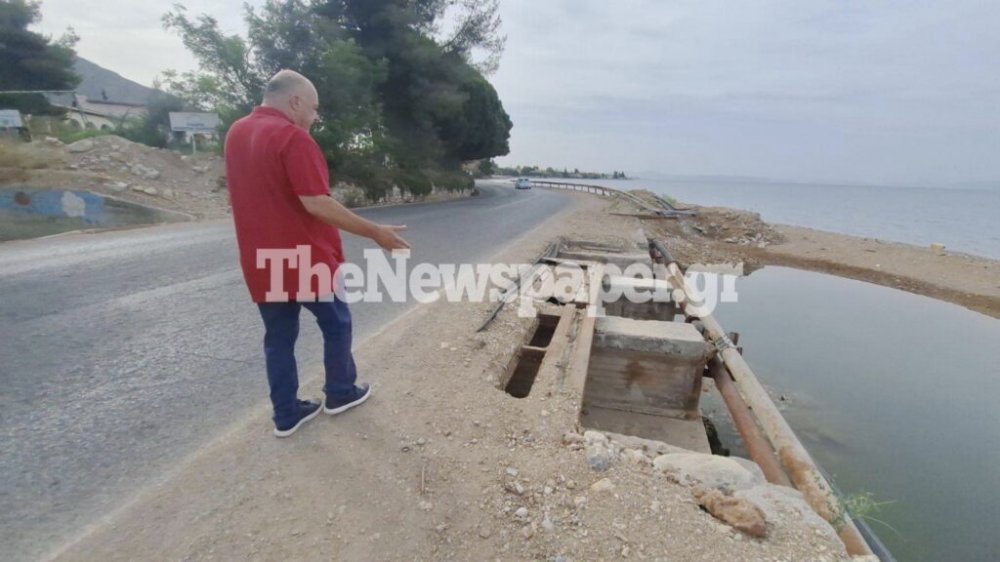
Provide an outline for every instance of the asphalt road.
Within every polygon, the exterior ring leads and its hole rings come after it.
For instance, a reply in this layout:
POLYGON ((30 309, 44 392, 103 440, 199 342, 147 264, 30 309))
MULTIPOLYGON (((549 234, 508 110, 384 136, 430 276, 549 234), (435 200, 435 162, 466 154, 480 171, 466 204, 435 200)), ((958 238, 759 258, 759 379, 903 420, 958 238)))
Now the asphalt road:
MULTIPOLYGON (((207 442, 250 409, 266 402, 267 391, 261 346, 262 324, 241 280, 231 222, 218 221, 0 244, 0 515, 0 542, 3 560, 33 560, 45 553, 146 485, 156 482, 173 464, 207 442)), ((516 191, 500 184, 484 184, 479 197, 440 203, 361 210, 361 214, 379 222, 409 225, 405 236, 414 247, 410 263, 478 263, 570 204, 567 195, 545 190, 516 191)), ((354 304, 355 345, 415 303, 354 304)), ((321 338, 306 311, 297 350, 302 373, 320 369, 321 338)), ((371 242, 344 234, 348 261, 358 261, 371 242)), ((261 439, 272 439, 269 426, 261 426, 261 439)))

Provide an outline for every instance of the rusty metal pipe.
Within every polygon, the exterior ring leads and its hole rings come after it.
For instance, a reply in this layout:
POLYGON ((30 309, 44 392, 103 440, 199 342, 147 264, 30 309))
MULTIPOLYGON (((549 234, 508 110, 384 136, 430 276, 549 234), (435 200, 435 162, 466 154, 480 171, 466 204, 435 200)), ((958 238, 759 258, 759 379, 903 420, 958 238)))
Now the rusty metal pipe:
POLYGON ((726 367, 717 356, 710 360, 708 367, 709 372, 725 402, 731 417, 746 446, 748 452, 751 458, 762 470, 769 483, 790 487, 794 487, 791 482, 766 438, 761 432, 750 410, 736 388, 726 367))
POLYGON ((691 299, 694 294, 689 288, 678 265, 659 241, 649 240, 651 258, 658 253, 666 264, 659 266, 661 275, 673 285, 675 290, 681 291, 685 298, 682 307, 688 316, 697 317, 705 328, 705 333, 716 345, 721 357, 741 395, 751 408, 788 474, 795 485, 815 512, 829 522, 837 531, 849 554, 854 555, 871 555, 873 552, 850 517, 846 514, 835 492, 766 392, 747 363, 717 321, 709 314, 697 310, 702 303, 691 299))

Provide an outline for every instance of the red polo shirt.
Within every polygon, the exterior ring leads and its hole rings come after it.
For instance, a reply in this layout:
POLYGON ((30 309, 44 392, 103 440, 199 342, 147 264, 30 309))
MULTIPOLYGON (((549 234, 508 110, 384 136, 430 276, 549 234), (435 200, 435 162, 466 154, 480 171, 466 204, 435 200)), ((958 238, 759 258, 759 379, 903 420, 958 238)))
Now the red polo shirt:
MULTIPOLYGON (((242 267, 246 284, 254 302, 295 300, 299 289, 299 268, 308 265, 315 272, 318 264, 327 264, 332 275, 344 260, 342 244, 338 229, 324 223, 307 212, 298 197, 302 195, 330 195, 329 174, 326 161, 318 145, 308 132, 296 126, 279 110, 259 106, 231 126, 225 140, 225 167, 242 267), (265 250, 301 251, 302 245, 309 249, 311 259, 308 264, 301 260, 292 268, 288 261, 264 260, 264 256, 276 254, 265 250), (282 268, 284 298, 266 293, 279 288, 272 286, 272 268, 282 268)), ((319 285, 321 277, 313 275, 308 289, 320 296, 332 293, 332 283, 319 285)))

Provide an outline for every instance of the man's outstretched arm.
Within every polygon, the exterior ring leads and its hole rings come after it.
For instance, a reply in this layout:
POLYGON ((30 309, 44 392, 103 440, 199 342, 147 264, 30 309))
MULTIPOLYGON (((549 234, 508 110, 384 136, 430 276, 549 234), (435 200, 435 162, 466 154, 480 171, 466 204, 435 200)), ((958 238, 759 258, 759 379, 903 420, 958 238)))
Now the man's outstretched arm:
POLYGON ((353 234, 371 239, 385 250, 410 249, 410 245, 397 233, 406 229, 406 225, 385 225, 372 222, 354 213, 331 196, 325 195, 317 196, 298 196, 307 212, 330 225, 353 234))

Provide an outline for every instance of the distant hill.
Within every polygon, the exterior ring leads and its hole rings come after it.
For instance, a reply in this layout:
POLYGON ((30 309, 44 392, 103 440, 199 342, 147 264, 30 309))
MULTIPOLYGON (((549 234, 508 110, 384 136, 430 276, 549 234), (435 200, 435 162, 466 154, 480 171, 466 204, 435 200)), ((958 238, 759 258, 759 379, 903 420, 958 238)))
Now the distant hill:
POLYGON ((147 105, 152 98, 159 95, 164 95, 160 91, 143 85, 123 77, 116 73, 83 58, 77 57, 74 64, 74 71, 83 78, 76 88, 77 93, 84 95, 90 100, 97 102, 104 101, 143 105, 147 105))

